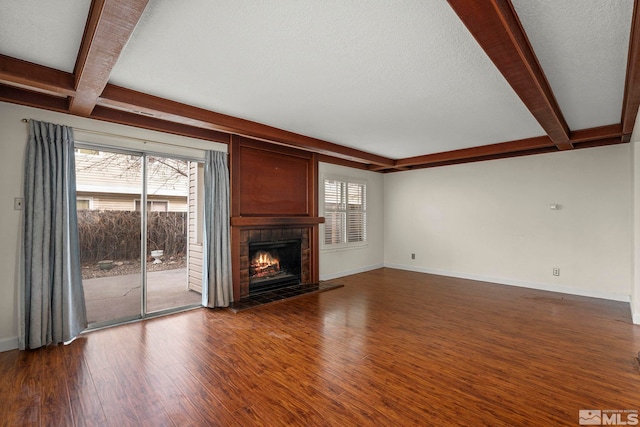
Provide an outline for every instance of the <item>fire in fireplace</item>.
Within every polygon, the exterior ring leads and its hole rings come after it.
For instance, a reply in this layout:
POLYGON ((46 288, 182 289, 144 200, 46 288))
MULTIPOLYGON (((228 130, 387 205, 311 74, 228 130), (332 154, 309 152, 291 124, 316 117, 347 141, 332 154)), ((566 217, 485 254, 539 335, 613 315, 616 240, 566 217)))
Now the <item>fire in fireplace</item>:
POLYGON ((250 270, 250 278, 272 277, 282 273, 279 259, 272 256, 271 252, 260 250, 251 261, 250 270))
POLYGON ((298 238, 293 240, 249 243, 249 295, 300 283, 301 275, 301 242, 298 238))

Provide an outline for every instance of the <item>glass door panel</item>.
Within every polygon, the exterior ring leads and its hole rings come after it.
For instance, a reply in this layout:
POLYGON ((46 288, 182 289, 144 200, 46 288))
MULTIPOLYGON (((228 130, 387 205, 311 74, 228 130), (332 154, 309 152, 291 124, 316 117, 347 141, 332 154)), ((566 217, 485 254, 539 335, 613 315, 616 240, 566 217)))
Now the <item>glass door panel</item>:
POLYGON ((102 150, 78 148, 76 152, 76 177, 78 222, 83 283, 89 324, 95 327, 140 318, 143 287, 141 272, 141 212, 135 209, 135 201, 141 199, 142 185, 142 155, 121 153, 102 150))
POLYGON ((198 199, 197 194, 198 172, 197 163, 170 157, 148 156, 146 168, 146 255, 146 312, 151 313, 199 304, 202 298, 200 293, 189 288, 189 270, 194 264, 190 258, 190 229, 194 229, 197 216, 198 199))

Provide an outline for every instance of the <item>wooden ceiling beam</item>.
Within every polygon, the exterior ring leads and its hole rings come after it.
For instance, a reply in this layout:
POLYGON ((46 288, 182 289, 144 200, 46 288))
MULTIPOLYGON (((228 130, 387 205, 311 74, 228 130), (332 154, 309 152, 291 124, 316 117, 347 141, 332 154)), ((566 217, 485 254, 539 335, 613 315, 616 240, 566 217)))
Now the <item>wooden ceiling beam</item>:
POLYGON ((73 75, 62 71, 10 57, 0 54, 0 82, 15 86, 26 88, 32 90, 60 96, 75 96, 74 81, 73 75))
POLYGON ((162 132, 194 138, 229 144, 231 138, 230 134, 200 127, 196 127, 180 123, 162 120, 146 116, 108 108, 97 105, 91 114, 90 118, 99 120, 162 132))
POLYGON ((255 122, 211 111, 109 84, 105 88, 97 103, 102 106, 145 115, 163 120, 178 122, 198 127, 205 127, 209 129, 235 134, 323 154, 363 163, 387 166, 392 166, 395 162, 391 159, 318 139, 298 134, 255 122))
POLYGON ((558 152, 556 145, 550 145, 552 146, 509 153, 499 153, 491 155, 458 159, 454 159, 446 161, 417 165, 411 167, 411 170, 417 169, 438 167, 477 162, 510 158, 521 157, 525 156, 558 152))
POLYGON ((576 144, 607 139, 614 138, 618 138, 622 140, 624 134, 622 124, 613 124, 610 125, 586 129, 571 132, 570 137, 571 144, 576 144))
POLYGON ((76 93, 70 104, 70 113, 89 117, 108 81, 112 70, 141 17, 149 0, 93 0, 90 10, 74 71, 76 93))
MULTIPOLYGON (((553 146, 539 148, 509 153, 500 153, 476 157, 460 159, 454 159, 446 161, 417 165, 411 167, 412 170, 417 169, 438 167, 469 163, 510 158, 521 157, 525 156, 558 152, 557 147, 553 146)), ((618 137, 614 137, 612 138, 606 138, 595 140, 590 140, 582 142, 578 142, 574 144, 574 149, 580 149, 598 147, 611 145, 615 145, 623 143, 622 138, 618 137)))
POLYGON ((596 140, 590 140, 579 142, 573 143, 576 149, 586 148, 603 147, 601 146, 615 145, 619 144, 626 143, 621 137, 613 137, 609 138, 604 138, 596 140))
POLYGON ((396 161, 396 167, 407 167, 422 166, 433 163, 438 163, 464 159, 495 155, 506 153, 512 153, 550 147, 555 147, 554 143, 548 136, 542 136, 538 137, 507 142, 482 146, 420 156, 402 159, 396 161))
POLYGON ((375 172, 391 172, 406 171, 411 169, 411 167, 409 166, 398 166, 396 161, 394 166, 386 167, 387 166, 369 165, 367 169, 367 170, 375 172))
POLYGON ((68 99, 39 92, 32 91, 17 87, 4 84, 0 84, 0 101, 2 101, 26 106, 64 113, 68 111, 68 99))
MULTIPOLYGON (((97 106, 89 118, 114 123, 120 124, 188 137, 228 144, 230 140, 230 135, 225 133, 156 119, 97 106)), ((0 101, 63 113, 68 113, 69 104, 68 99, 28 90, 14 86, 0 84, 0 101)))
POLYGON ((621 123, 622 122, 622 132, 627 135, 626 139, 630 139, 636 120, 640 104, 640 10, 639 1, 635 0, 634 4, 632 22, 630 36, 626 75, 621 123))
POLYGON ((488 0, 484 1, 448 0, 450 5, 479 44, 496 66, 557 147, 561 150, 573 148, 569 138, 569 128, 563 116, 547 80, 514 9, 509 0, 488 0))
POLYGON ((368 170, 368 165, 363 163, 347 160, 340 158, 323 154, 318 154, 317 157, 318 161, 321 162, 333 164, 348 167, 355 169, 368 170))
MULTIPOLYGON (((547 136, 537 137, 488 145, 402 159, 396 161, 396 168, 387 168, 393 171, 399 170, 403 167, 418 168, 455 164, 463 162, 502 158, 555 151, 557 145, 547 136)), ((593 147, 623 142, 623 135, 621 123, 571 132, 570 142, 577 148, 593 147)), ((386 168, 377 168, 373 170, 381 171, 386 168)))

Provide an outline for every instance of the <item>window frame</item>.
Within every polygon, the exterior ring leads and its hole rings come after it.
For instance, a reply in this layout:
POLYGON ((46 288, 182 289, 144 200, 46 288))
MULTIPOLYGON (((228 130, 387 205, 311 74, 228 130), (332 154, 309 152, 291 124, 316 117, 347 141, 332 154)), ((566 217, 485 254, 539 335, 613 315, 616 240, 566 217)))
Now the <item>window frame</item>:
POLYGON ((84 201, 88 202, 88 208, 86 209, 81 209, 84 210, 94 210, 93 204, 93 197, 81 196, 77 197, 76 198, 76 210, 82 210, 77 208, 77 202, 80 201, 84 201))
POLYGON ((102 151, 91 148, 89 148, 83 147, 81 142, 80 142, 74 145, 74 155, 77 156, 86 156, 101 157, 103 156, 102 151))
POLYGON ((321 224, 320 236, 321 248, 323 252, 352 249, 366 247, 368 244, 368 226, 369 222, 367 213, 368 209, 369 186, 367 180, 344 176, 327 174, 321 177, 320 182, 320 186, 319 208, 321 216, 325 218, 325 222, 321 224), (364 227, 363 232, 364 236, 364 240, 349 242, 348 239, 349 232, 347 219, 349 210, 346 202, 344 210, 326 210, 326 181, 335 181, 344 183, 346 191, 345 200, 348 200, 348 188, 350 184, 364 186, 364 203, 363 216, 364 227), (327 224, 326 219, 328 212, 345 212, 345 222, 342 239, 341 243, 327 243, 325 236, 327 224))

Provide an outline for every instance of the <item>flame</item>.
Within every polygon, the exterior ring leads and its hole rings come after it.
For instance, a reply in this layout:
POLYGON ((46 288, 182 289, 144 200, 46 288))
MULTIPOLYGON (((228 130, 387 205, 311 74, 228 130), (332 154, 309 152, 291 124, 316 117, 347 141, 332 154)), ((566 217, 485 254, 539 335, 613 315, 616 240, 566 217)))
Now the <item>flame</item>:
POLYGON ((255 256, 254 259, 254 263, 261 265, 269 265, 267 266, 275 265, 279 265, 279 260, 271 255, 271 253, 264 251, 258 251, 255 256))
POLYGON ((280 266, 279 259, 275 258, 268 252, 262 250, 257 252, 252 260, 251 265, 257 272, 270 268, 277 270, 279 270, 280 266))

